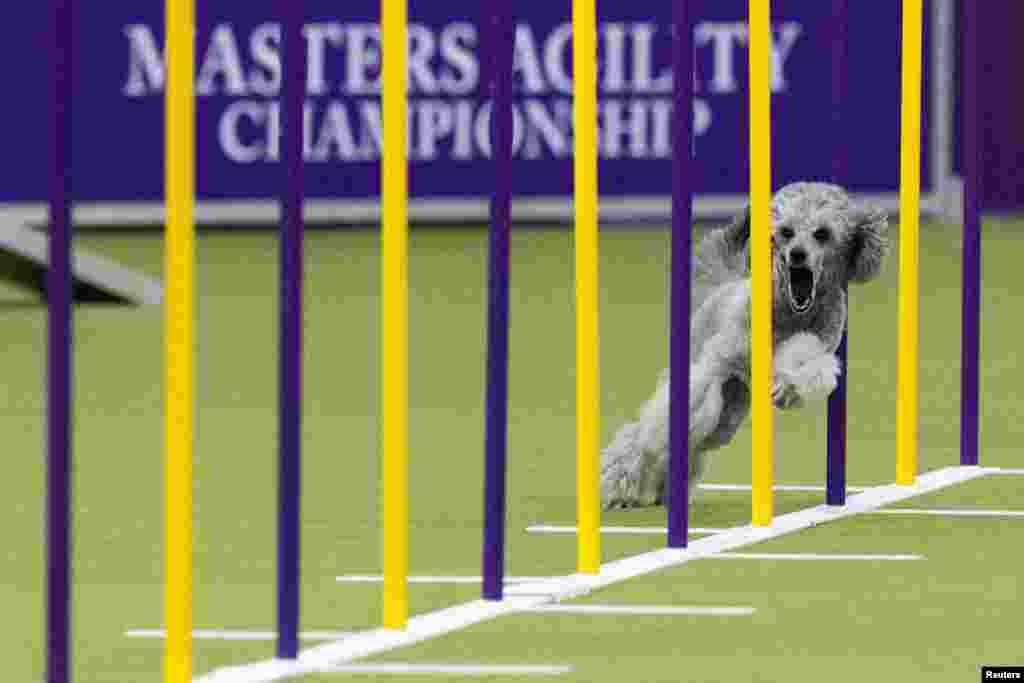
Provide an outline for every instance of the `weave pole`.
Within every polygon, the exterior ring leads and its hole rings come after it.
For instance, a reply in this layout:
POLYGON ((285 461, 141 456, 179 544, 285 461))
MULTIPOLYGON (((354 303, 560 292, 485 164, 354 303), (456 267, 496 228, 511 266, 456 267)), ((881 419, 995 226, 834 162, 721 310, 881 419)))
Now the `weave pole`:
POLYGON ((494 182, 490 205, 488 338, 485 443, 485 491, 484 534, 482 555, 483 599, 500 601, 503 596, 506 507, 509 299, 510 266, 509 243, 511 224, 513 122, 512 102, 514 37, 515 31, 510 2, 494 0, 489 5, 487 20, 487 39, 481 44, 485 61, 490 67, 493 104, 491 117, 494 182))
POLYGON ((671 278, 670 347, 670 447, 667 547, 684 548, 688 544, 689 432, 690 337, 692 260, 692 196, 695 189, 695 169, 693 149, 693 90, 694 56, 692 0, 675 0, 673 7, 674 38, 673 43, 673 151, 671 278))
POLYGON ((597 23, 595 0, 572 0, 574 94, 573 98, 576 320, 577 501, 578 533, 578 572, 584 574, 598 574, 601 564, 599 486, 599 449, 600 419, 599 374, 598 279, 598 242, 597 109, 597 23))
POLYGON ((979 382, 981 283, 981 186, 980 96, 978 84, 981 77, 979 50, 979 3, 961 1, 959 25, 961 52, 961 86, 962 138, 963 210, 961 394, 960 463, 966 466, 979 465, 979 382))
POLYGON ((282 220, 280 239, 279 369, 278 578, 278 610, 277 657, 283 659, 294 659, 298 656, 300 611, 301 449, 302 395, 303 273, 303 109, 305 93, 306 52, 303 37, 304 3, 300 0, 283 0, 279 3, 282 20, 282 68, 281 137, 283 169, 281 204, 282 220))
POLYGON ((758 527, 770 527, 773 517, 773 480, 774 454, 773 409, 771 394, 773 354, 772 307, 773 301, 771 227, 771 93, 770 89, 771 59, 771 0, 749 0, 750 115, 751 254, 752 286, 751 302, 752 354, 752 525, 758 527))
POLYGON ((48 313, 47 418, 47 531, 46 612, 47 644, 46 679, 48 683, 68 683, 71 678, 70 612, 71 608, 71 497, 72 321, 71 243, 72 239, 71 199, 73 175, 71 142, 74 3, 70 0, 58 0, 52 4, 50 106, 50 127, 51 135, 49 193, 49 265, 46 286, 48 313))
MULTIPOLYGON (((837 350, 840 367, 836 388, 828 399, 827 420, 826 504, 834 506, 845 506, 847 490, 846 461, 847 439, 847 411, 848 319, 837 350)), ((843 187, 846 175, 848 149, 843 124, 844 98, 847 78, 849 38, 848 21, 848 0, 833 0, 832 5, 832 142, 832 183, 843 187)))
POLYGON ((383 627, 389 629, 404 629, 408 619, 408 272, 407 161, 406 157, 407 87, 407 45, 408 33, 406 0, 382 0, 383 151, 381 163, 382 191, 382 415, 381 437, 383 466, 383 627))
POLYGON ((165 621, 167 633, 165 645, 165 680, 169 683, 186 683, 192 679, 192 479, 194 400, 194 219, 193 215, 195 154, 194 105, 194 0, 166 0, 166 47, 167 81, 165 99, 165 187, 166 219, 165 266, 166 280, 165 327, 165 437, 166 441, 165 484, 165 621))
POLYGON ((918 265, 920 206, 922 57, 923 47, 923 0, 903 0, 902 61, 900 232, 898 310, 897 425, 897 484, 909 486, 914 483, 918 467, 918 399, 919 269, 918 265))

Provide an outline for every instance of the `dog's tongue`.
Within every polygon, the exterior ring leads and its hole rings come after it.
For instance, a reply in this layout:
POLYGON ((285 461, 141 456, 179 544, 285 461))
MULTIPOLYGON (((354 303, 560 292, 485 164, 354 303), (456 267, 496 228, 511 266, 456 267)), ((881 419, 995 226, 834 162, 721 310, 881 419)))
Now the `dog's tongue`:
POLYGON ((805 308, 810 304, 813 293, 813 274, 810 269, 799 267, 790 268, 790 289, 794 304, 801 309, 805 308))

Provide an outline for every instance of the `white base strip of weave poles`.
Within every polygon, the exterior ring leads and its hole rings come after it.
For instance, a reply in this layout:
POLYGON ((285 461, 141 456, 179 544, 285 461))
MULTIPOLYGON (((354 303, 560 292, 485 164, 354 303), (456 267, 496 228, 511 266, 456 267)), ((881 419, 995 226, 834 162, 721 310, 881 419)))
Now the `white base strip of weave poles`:
POLYGON ((270 683, 317 672, 326 672, 355 660, 374 656, 441 636, 476 624, 581 597, 601 588, 670 568, 834 521, 873 511, 910 498, 936 491, 994 473, 989 468, 956 466, 921 474, 915 484, 908 486, 892 485, 880 486, 849 497, 844 507, 821 505, 776 517, 770 527, 744 526, 694 541, 685 549, 662 549, 606 563, 597 575, 573 575, 511 585, 506 591, 506 599, 500 602, 477 600, 414 617, 403 631, 378 629, 359 633, 340 641, 317 646, 302 652, 297 660, 269 660, 247 665, 219 669, 196 679, 196 683, 270 683))

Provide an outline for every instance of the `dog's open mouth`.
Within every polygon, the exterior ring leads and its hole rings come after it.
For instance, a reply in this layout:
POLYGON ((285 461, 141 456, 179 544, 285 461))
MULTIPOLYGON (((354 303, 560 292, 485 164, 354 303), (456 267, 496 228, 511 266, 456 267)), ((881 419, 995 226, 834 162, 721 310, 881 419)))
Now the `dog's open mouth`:
POLYGON ((799 313, 807 311, 813 305, 815 294, 815 278, 812 270, 802 266, 794 266, 789 268, 789 295, 793 310, 799 313))

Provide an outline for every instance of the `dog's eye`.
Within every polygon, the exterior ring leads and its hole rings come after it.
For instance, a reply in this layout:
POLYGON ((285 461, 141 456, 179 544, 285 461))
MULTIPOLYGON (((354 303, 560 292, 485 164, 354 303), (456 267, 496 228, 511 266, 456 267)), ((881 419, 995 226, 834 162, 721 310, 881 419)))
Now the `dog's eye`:
POLYGON ((818 228, 813 234, 814 239, 820 243, 824 243, 828 242, 831 236, 830 231, 826 228, 818 228))
POLYGON ((780 229, 780 233, 781 237, 785 240, 789 240, 793 238, 795 233, 794 233, 793 229, 787 226, 780 229))

